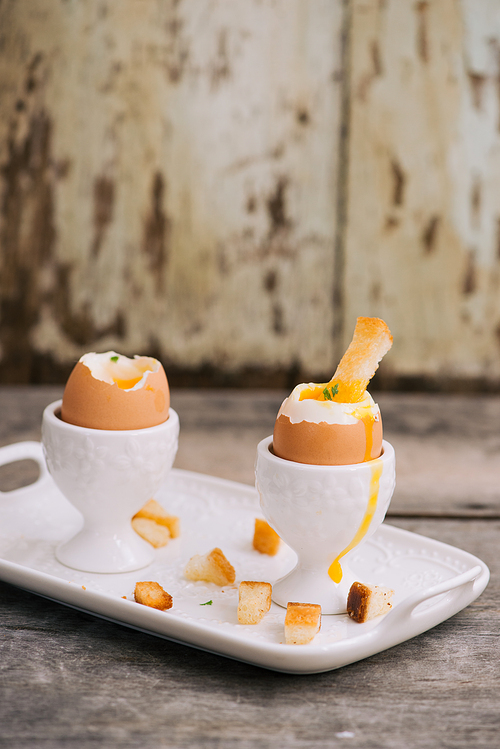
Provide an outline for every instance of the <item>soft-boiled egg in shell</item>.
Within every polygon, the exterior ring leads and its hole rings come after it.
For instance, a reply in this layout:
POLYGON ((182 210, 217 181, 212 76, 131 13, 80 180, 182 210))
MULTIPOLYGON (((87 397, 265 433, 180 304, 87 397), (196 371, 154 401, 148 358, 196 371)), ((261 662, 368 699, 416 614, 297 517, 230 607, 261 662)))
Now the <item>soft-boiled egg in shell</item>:
POLYGON ((278 457, 301 463, 321 465, 346 465, 359 463, 377 458, 381 455, 383 430, 379 407, 366 390, 359 401, 352 403, 345 403, 317 398, 326 386, 313 383, 297 385, 289 397, 285 399, 279 410, 273 433, 273 451, 278 457))
POLYGON ((154 358, 145 356, 136 356, 132 359, 109 350, 105 353, 88 353, 81 357, 69 376, 63 395, 61 417, 63 421, 79 426, 96 429, 109 430, 124 430, 141 429, 158 425, 166 421, 169 415, 170 397, 168 382, 162 364, 154 358))

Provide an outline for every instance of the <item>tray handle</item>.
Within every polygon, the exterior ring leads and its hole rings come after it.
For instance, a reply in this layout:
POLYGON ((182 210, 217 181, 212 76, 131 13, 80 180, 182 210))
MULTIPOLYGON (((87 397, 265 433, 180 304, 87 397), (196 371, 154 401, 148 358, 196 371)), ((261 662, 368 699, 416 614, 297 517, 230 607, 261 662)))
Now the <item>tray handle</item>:
MULTIPOLYGON (((41 443, 34 441, 25 441, 0 447, 0 466, 14 462, 29 459, 33 460, 38 464, 40 473, 38 479, 33 483, 14 491, 21 491, 24 489, 30 489, 35 485, 45 480, 49 475, 41 443)), ((5 496, 10 495, 14 492, 4 492, 0 491, 0 496, 5 496)))
POLYGON ((470 588, 474 589, 476 584, 481 585, 478 579, 484 570, 479 564, 462 573, 423 591, 419 591, 405 599, 386 615, 382 621, 376 628, 378 635, 383 635, 384 631, 393 631, 394 627, 405 622, 411 621, 415 624, 423 625, 428 617, 433 618, 432 607, 416 612, 417 607, 422 603, 443 594, 450 593, 449 602, 458 611, 471 600, 471 593, 470 588))

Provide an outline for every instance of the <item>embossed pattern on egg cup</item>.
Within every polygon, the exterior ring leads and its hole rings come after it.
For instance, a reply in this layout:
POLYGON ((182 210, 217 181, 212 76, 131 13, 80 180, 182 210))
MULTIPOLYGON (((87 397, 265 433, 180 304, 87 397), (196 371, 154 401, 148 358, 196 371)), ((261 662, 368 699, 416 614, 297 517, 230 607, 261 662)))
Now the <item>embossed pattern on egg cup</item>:
MULTIPOLYGON (((383 441, 383 452, 380 458, 360 464, 341 466, 320 466, 298 463, 280 458, 272 453, 272 435, 258 444, 255 470, 257 487, 262 511, 267 521, 286 543, 298 554, 297 566, 273 585, 273 602, 285 607, 289 601, 321 604, 323 614, 345 614, 348 591, 356 577, 349 567, 349 555, 372 535, 384 520, 395 487, 395 456, 393 447, 387 441, 383 441), (329 574, 329 569, 339 556, 341 580, 336 583, 329 574), (366 531, 360 538, 361 528, 366 531)), ((376 580, 362 580, 366 583, 376 583, 376 580)))
POLYGON ((56 558, 65 565, 81 571, 97 573, 119 573, 143 568, 153 561, 153 548, 132 529, 131 518, 158 490, 172 466, 178 449, 179 421, 177 413, 171 408, 166 422, 150 428, 119 431, 92 429, 73 425, 62 421, 59 415, 62 401, 58 400, 45 408, 42 421, 42 443, 47 466, 57 486, 69 502, 82 514, 83 521, 81 531, 57 547, 56 558))

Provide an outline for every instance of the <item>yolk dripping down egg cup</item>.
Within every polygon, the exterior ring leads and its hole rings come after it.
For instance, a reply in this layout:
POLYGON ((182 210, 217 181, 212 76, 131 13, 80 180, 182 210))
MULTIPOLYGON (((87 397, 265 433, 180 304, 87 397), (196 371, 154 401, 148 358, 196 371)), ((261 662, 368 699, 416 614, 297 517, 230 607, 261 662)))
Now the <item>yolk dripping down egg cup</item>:
MULTIPOLYGON (((356 577, 349 567, 349 561, 354 551, 374 533, 383 521, 393 493, 395 482, 395 456, 393 447, 382 438, 380 429, 379 457, 372 458, 370 453, 365 453, 366 460, 340 465, 323 465, 280 457, 273 452, 273 436, 269 436, 258 444, 256 463, 256 483, 264 516, 277 533, 297 554, 298 560, 294 569, 273 585, 273 601, 284 607, 291 601, 321 604, 323 614, 345 614, 349 589, 356 577)), ((286 406, 294 418, 294 406, 285 400, 279 415, 274 436, 277 447, 284 443, 289 450, 294 440, 286 431, 290 424, 286 406), (285 416, 285 435, 280 432, 280 416, 285 416)), ((365 407, 364 425, 368 442, 370 425, 366 413, 375 406, 370 396, 366 395, 369 400, 365 407)), ((311 401, 302 408, 325 409, 325 404, 318 406, 316 401, 311 401)), ((321 438, 328 424, 319 422, 321 438)), ((348 427, 353 419, 347 418, 347 424, 337 424, 336 427, 348 427)), ((300 454, 300 444, 292 452, 293 456, 300 454)), ((304 436, 299 427, 297 431, 299 442, 304 436)), ((342 440, 342 429, 335 429, 337 433, 342 440)), ((297 420, 295 425, 304 427, 303 423, 297 420)), ((326 407, 335 410, 330 404, 326 407)))
MULTIPOLYGON (((129 388, 118 387, 115 381, 107 382, 92 376, 91 367, 83 364, 83 356, 68 380, 63 399, 50 404, 44 411, 42 423, 42 440, 48 468, 58 488, 83 516, 83 525, 79 532, 56 549, 56 558, 65 565, 82 571, 97 573, 119 573, 143 568, 153 561, 153 548, 132 529, 131 518, 157 491, 172 466, 178 447, 179 421, 177 413, 170 407, 168 384, 162 366, 152 358, 155 377, 150 377, 147 370, 138 373, 139 381, 125 383, 129 388), (65 420, 65 404, 73 421, 78 420, 73 415, 78 414, 79 425, 65 420), (113 421, 113 413, 119 419, 124 419, 124 409, 126 419, 131 428, 113 421), (153 426, 143 426, 144 418, 157 421, 153 426), (97 422, 101 425, 96 428, 84 425, 97 422)), ((84 356, 107 357, 124 365, 119 354, 110 353, 84 356)))

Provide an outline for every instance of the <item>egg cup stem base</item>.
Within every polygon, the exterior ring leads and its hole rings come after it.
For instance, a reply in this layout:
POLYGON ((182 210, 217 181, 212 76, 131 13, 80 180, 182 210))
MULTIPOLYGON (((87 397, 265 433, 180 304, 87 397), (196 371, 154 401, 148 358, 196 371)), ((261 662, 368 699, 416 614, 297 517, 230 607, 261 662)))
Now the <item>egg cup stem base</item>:
POLYGON ((287 575, 279 580, 273 585, 272 600, 279 605, 285 608, 289 602, 312 603, 321 605, 323 615, 346 614, 347 595, 355 577, 348 568, 343 567, 343 576, 341 582, 337 584, 329 576, 323 565, 315 568, 303 568, 300 563, 287 575))
POLYGON ((153 560, 153 552, 147 543, 143 540, 130 528, 123 529, 119 532, 111 532, 107 533, 84 528, 68 541, 60 545, 56 551, 56 559, 66 566, 76 570, 93 573, 120 573, 134 571, 148 566, 153 560))

